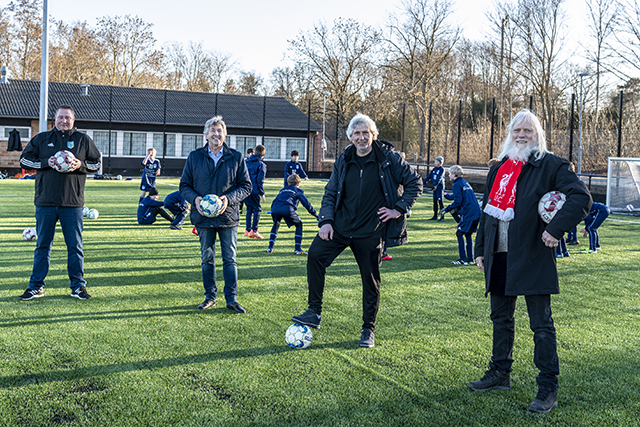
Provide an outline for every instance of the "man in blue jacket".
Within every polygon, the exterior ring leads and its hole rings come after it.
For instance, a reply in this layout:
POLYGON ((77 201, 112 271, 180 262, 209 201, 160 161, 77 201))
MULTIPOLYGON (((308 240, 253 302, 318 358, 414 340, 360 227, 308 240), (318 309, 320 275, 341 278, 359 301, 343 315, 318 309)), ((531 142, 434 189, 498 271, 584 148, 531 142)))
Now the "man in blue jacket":
POLYGON ((223 263, 224 293, 227 308, 236 313, 246 313, 245 309, 238 303, 237 297, 238 293, 236 252, 237 246, 237 228, 239 224, 239 204, 251 193, 251 184, 246 165, 240 152, 230 148, 224 143, 226 136, 226 126, 220 115, 207 120, 203 132, 208 143, 204 146, 191 152, 185 164, 179 186, 181 195, 197 209, 191 209, 190 220, 197 229, 201 247, 202 272, 205 300, 197 308, 201 310, 209 309, 215 305, 217 294, 215 262, 215 241, 219 237, 223 263), (205 195, 217 194, 223 202, 221 213, 216 217, 205 217, 199 205, 205 195))
POLYGON ((340 253, 350 246, 358 264, 361 275, 363 288, 363 323, 360 340, 360 347, 374 347, 374 331, 380 298, 380 265, 383 246, 394 247, 407 242, 406 225, 406 214, 422 192, 422 179, 389 143, 377 140, 378 132, 375 122, 366 115, 358 114, 349 123, 347 134, 352 142, 336 160, 330 179, 326 186, 319 215, 320 230, 309 249, 307 267, 307 277, 309 292, 308 300, 309 308, 302 315, 293 317, 292 321, 316 328, 320 326, 326 270, 340 253))

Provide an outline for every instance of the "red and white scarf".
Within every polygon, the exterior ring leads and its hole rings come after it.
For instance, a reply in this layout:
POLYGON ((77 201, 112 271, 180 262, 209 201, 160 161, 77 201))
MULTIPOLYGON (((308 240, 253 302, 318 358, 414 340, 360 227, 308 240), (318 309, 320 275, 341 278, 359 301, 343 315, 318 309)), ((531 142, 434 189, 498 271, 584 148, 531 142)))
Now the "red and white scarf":
POLYGON ((527 162, 521 161, 517 161, 509 159, 500 166, 495 177, 484 212, 491 216, 504 221, 511 221, 514 217, 514 210, 516 194, 517 180, 521 172, 523 165, 527 162))

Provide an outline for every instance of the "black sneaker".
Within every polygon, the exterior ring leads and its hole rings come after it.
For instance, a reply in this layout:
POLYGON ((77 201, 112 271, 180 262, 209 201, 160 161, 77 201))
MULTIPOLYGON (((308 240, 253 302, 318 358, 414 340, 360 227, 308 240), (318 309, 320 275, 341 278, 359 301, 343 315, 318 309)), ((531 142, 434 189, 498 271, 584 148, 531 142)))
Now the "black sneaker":
POLYGON ((317 314, 313 309, 309 308, 301 315, 292 317, 293 322, 308 326, 316 329, 320 329, 321 316, 317 314))
POLYGON ((469 263, 468 262, 461 259, 459 259, 455 261, 450 262, 454 265, 469 265, 469 263))
POLYGON ((362 330, 361 334, 360 343, 360 347, 365 347, 367 348, 374 347, 375 343, 373 330, 366 328, 362 330))
POLYGON ((557 390, 555 390, 544 388, 539 388, 538 393, 536 397, 533 401, 529 407, 529 411, 539 413, 547 413, 549 412, 558 405, 557 398, 557 390))
POLYGON ((503 390, 507 390, 511 389, 510 378, 510 374, 506 372, 501 372, 495 369, 488 369, 482 379, 478 381, 471 382, 468 384, 469 388, 475 391, 485 391, 495 389, 503 390))
POLYGON ((170 224, 169 228, 173 230, 182 230, 182 227, 176 225, 170 224))
POLYGON ((210 308, 214 306, 215 304, 215 300, 207 299, 205 299, 204 302, 197 306, 197 309, 201 310, 205 310, 210 308))
POLYGON ((44 293, 42 288, 41 288, 37 290, 33 290, 27 289, 20 297, 19 295, 19 300, 24 300, 22 301, 30 300, 34 298, 39 298, 44 296, 44 293))
POLYGON ((241 314, 245 314, 246 312, 246 310, 237 302, 233 302, 235 303, 227 304, 227 309, 228 309, 235 312, 236 313, 241 314))
POLYGON ((81 286, 81 287, 73 291, 72 292, 70 296, 81 300, 85 300, 91 298, 91 297, 87 292, 85 286, 81 286))

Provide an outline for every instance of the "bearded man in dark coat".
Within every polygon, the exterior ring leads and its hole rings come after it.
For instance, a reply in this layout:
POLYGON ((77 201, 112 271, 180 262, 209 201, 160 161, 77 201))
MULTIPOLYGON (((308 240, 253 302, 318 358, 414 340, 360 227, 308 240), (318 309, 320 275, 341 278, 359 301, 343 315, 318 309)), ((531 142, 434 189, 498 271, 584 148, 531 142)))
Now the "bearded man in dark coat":
POLYGON ((512 369, 515 320, 514 315, 517 296, 525 296, 531 329, 534 334, 534 363, 540 372, 537 377, 538 393, 528 409, 533 412, 545 413, 557 406, 559 365, 555 329, 550 306, 550 295, 559 293, 555 251, 560 238, 588 215, 592 200, 589 191, 572 169, 569 161, 554 155, 547 150, 544 132, 539 120, 531 111, 523 109, 514 116, 508 127, 508 134, 501 148, 500 159, 489 171, 483 201, 483 210, 476 239, 475 252, 477 267, 485 273, 485 295, 490 294, 493 329, 493 350, 489 367, 482 379, 468 383, 471 390, 511 389, 510 374, 512 369), (566 202, 547 225, 538 215, 538 203, 543 194, 556 190, 566 194, 566 202))

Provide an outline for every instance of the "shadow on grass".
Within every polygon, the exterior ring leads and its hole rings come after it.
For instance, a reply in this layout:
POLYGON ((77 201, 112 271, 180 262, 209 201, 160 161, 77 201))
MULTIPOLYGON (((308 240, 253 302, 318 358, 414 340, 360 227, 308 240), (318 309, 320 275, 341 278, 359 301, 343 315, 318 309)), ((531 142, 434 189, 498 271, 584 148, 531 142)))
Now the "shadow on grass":
MULTIPOLYGON (((242 359, 263 356, 268 356, 295 351, 283 345, 274 346, 258 347, 245 349, 224 351, 179 357, 168 358, 90 366, 68 370, 63 370, 8 376, 0 376, 0 389, 19 387, 30 385, 82 379, 117 373, 159 369, 225 360, 242 359)), ((315 345, 312 350, 320 350, 328 348, 335 349, 352 349, 357 347, 357 341, 353 340, 315 345)))

